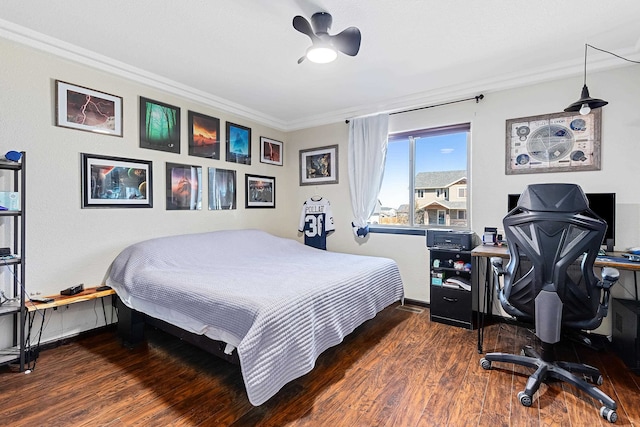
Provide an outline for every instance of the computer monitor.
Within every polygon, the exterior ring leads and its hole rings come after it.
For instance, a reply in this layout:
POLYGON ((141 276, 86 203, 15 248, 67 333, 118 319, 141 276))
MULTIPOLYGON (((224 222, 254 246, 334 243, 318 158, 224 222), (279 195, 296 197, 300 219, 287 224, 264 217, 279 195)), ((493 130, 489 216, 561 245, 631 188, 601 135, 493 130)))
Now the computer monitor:
MULTIPOLYGON (((588 200, 590 209, 607 223, 608 227, 604 239, 603 244, 606 244, 608 248, 612 248, 615 243, 615 215, 616 197, 615 193, 585 193, 588 200)), ((520 194, 508 194, 508 212, 514 209, 517 205, 520 194)))

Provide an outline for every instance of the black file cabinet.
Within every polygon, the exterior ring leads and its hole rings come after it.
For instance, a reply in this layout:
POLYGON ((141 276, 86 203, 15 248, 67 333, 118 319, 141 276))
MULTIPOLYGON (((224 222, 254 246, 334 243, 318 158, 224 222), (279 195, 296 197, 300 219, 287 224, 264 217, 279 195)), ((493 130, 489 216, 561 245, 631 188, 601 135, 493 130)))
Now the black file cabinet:
POLYGON ((613 298, 611 307, 613 324, 612 333, 613 337, 612 344, 615 352, 635 374, 640 375, 640 301, 613 298))
POLYGON ((432 321, 438 322, 470 329, 474 329, 474 323, 472 281, 472 257, 470 251, 465 251, 446 249, 430 248, 430 317, 432 321))

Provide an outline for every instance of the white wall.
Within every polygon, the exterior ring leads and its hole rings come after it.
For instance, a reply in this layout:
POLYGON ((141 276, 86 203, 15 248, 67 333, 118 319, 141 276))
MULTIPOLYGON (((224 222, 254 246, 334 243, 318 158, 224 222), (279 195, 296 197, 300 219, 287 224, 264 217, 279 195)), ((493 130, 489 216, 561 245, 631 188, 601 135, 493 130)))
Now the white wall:
MULTIPOLYGON (((143 239, 165 235, 234 228, 259 228, 279 234, 284 227, 279 217, 288 209, 286 198, 297 182, 288 182, 286 168, 259 162, 259 136, 265 136, 288 143, 286 134, 192 101, 174 96, 143 85, 0 38, 0 153, 14 150, 27 152, 27 204, 26 209, 27 231, 25 287, 29 293, 54 294, 67 287, 80 283, 90 286, 99 286, 111 261, 125 246, 143 239), (100 154, 153 161, 153 209, 81 209, 80 153, 100 154), (216 167, 237 170, 237 209, 228 211, 208 211, 207 195, 203 193, 203 209, 199 211, 166 211, 165 206, 165 162, 203 166, 203 187, 207 190, 207 167, 216 167), (122 138, 64 128, 55 126, 55 83, 56 79, 123 97, 124 134, 122 138), (250 127, 252 131, 252 162, 251 166, 225 162, 223 152, 220 160, 189 156, 187 144, 187 109, 219 118, 223 137, 226 120, 250 127), (143 96, 181 108, 181 155, 140 148, 138 133, 138 96, 143 96), (244 173, 276 177, 276 209, 244 209, 244 173)), ((72 334, 104 323, 101 305, 86 303, 49 313, 53 315, 46 329, 45 338, 72 334)), ((0 318, 0 348, 10 338, 7 315, 0 318)), ((2 274, 0 283, 8 290, 10 274, 2 274)), ((0 237, 7 241, 6 227, 0 227, 0 237)), ((0 176, 0 183, 8 181, 6 176, 0 176)))
MULTIPOLYGON (((485 226, 500 226, 507 209, 507 193, 520 193, 527 184, 549 182, 572 182, 581 185, 585 192, 617 192, 617 219, 616 250, 623 250, 631 246, 640 246, 640 191, 636 188, 638 164, 640 157, 640 116, 635 104, 640 97, 639 67, 630 66, 609 71, 589 74, 589 85, 592 95, 606 99, 611 103, 602 110, 602 166, 600 171, 505 175, 505 123, 507 119, 559 112, 578 98, 582 84, 581 78, 564 79, 526 87, 485 94, 484 100, 479 103, 469 102, 390 116, 390 132, 471 122, 470 184, 471 206, 471 225, 474 232, 480 236, 485 226)), ((350 225, 352 217, 349 196, 348 178, 346 174, 348 126, 343 123, 292 132, 288 136, 291 147, 304 148, 340 143, 340 185, 298 188, 297 203, 301 204, 305 198, 313 194, 325 195, 331 201, 336 221, 336 232, 328 238, 328 249, 332 250, 392 257, 399 263, 405 286, 406 298, 429 302, 428 281, 428 253, 423 236, 370 234, 366 242, 354 237, 350 225)), ((633 286, 633 275, 623 271, 620 284, 614 288, 614 295, 630 297, 633 286)))
MULTIPOLYGON (((428 302, 428 253, 423 236, 371 234, 364 240, 355 238, 350 225, 352 219, 347 170, 348 126, 343 122, 315 128, 283 133, 188 100, 5 40, 0 41, 0 150, 25 150, 28 156, 27 245, 26 289, 50 295, 78 282, 91 287, 100 283, 111 261, 124 246, 137 241, 156 236, 221 229, 252 227, 264 229, 280 236, 303 239, 297 229, 302 201, 313 195, 321 195, 331 201, 336 222, 336 231, 328 237, 328 250, 391 257, 399 263, 407 298, 428 302), (153 209, 80 209, 80 156, 82 152, 154 161, 153 209), (205 197, 202 211, 165 211, 164 166, 166 161, 238 170, 238 209, 231 211, 207 211, 205 197), (124 137, 120 138, 56 127, 54 119, 55 85, 57 79, 124 97, 124 137), (252 128, 252 166, 240 165, 202 158, 187 156, 186 114, 188 109, 220 118, 222 133, 226 119, 252 128), (138 99, 139 95, 181 107, 182 116, 182 155, 138 148, 138 99), (339 144, 339 185, 299 186, 299 149, 339 144), (276 209, 244 209, 244 176, 246 172, 276 177, 276 209), (259 163, 258 141, 261 134, 284 142, 284 167, 259 163)), ((519 193, 526 184, 536 182, 577 182, 587 192, 617 192, 618 204, 617 249, 640 245, 640 194, 635 187, 637 164, 640 157, 640 118, 635 104, 640 95, 637 66, 589 74, 589 87, 593 95, 607 99, 611 104, 603 109, 602 142, 602 171, 505 176, 504 171, 505 143, 505 120, 513 118, 558 112, 578 97, 582 83, 579 77, 493 93, 485 93, 485 99, 478 104, 470 102, 391 116, 391 132, 466 122, 472 123, 471 178, 470 184, 472 229, 479 234, 485 226, 497 226, 506 212, 507 193, 519 193)), ((45 329, 45 340, 65 336, 103 324, 101 305, 87 303, 56 311, 45 329)), ((7 319, 0 319, 0 347, 9 336, 7 319)), ((632 278, 624 273, 622 282, 628 286, 632 278)), ((620 285, 614 293, 623 292, 620 285)))

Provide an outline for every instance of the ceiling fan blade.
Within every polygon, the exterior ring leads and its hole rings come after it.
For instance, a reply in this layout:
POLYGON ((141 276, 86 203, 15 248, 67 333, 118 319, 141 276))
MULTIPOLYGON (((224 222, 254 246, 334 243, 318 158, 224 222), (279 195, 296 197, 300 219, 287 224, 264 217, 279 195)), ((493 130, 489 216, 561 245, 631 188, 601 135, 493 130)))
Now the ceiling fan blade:
POLYGON ((311 38, 312 42, 319 40, 313 31, 310 23, 302 16, 295 16, 293 20, 293 27, 298 31, 306 35, 311 38))
POLYGON ((337 34, 331 37, 332 45, 341 52, 347 55, 351 56, 355 56, 358 52, 360 47, 361 41, 361 34, 359 29, 355 27, 350 27, 337 34))

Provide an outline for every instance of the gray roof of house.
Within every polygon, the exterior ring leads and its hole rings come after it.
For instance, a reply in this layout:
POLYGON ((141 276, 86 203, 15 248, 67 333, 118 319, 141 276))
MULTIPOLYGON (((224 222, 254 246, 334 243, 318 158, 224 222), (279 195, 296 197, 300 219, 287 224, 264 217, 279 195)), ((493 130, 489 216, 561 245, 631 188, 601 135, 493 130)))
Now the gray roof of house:
POLYGON ((410 205, 408 204, 401 204, 396 211, 399 213, 408 213, 410 208, 410 205))
POLYGON ((467 170, 455 170, 453 171, 427 172, 421 172, 416 174, 415 183, 415 189, 430 189, 445 188, 450 186, 461 180, 466 178, 467 170))
POLYGON ((438 205, 450 210, 466 210, 467 206, 465 201, 454 201, 440 200, 436 200, 438 201, 433 201, 427 204, 420 207, 420 209, 424 209, 438 205))

